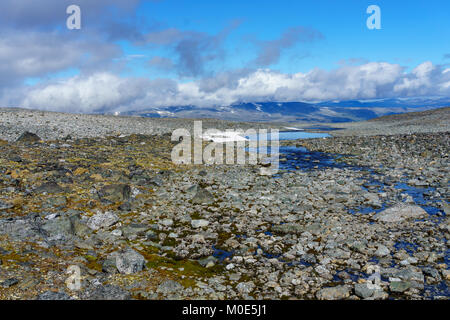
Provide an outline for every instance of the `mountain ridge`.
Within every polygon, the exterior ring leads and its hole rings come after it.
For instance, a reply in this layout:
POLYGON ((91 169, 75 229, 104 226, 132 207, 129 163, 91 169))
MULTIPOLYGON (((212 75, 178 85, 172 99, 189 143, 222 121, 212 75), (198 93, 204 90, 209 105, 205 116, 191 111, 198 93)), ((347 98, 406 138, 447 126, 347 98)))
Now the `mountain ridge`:
POLYGON ((267 122, 279 121, 288 122, 312 122, 333 123, 363 121, 389 115, 423 111, 450 106, 450 98, 413 98, 409 99, 395 99, 332 101, 311 103, 294 101, 286 102, 271 101, 267 102, 240 102, 225 106, 216 107, 176 106, 162 107, 121 113, 121 115, 131 115, 158 118, 212 118, 233 121, 241 120, 267 122))

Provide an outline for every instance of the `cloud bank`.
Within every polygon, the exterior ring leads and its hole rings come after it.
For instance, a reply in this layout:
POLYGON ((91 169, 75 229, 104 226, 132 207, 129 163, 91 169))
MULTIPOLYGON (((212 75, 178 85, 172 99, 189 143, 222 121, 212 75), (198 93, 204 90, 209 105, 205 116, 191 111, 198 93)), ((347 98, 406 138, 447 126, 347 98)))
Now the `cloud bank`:
POLYGON ((146 78, 123 78, 109 72, 100 72, 84 76, 77 76, 67 79, 9 91, 2 96, 0 104, 4 106, 17 106, 56 111, 77 112, 134 111, 165 107, 194 105, 200 107, 226 106, 237 102, 254 101, 317 101, 363 99, 392 98, 427 96, 450 96, 450 70, 434 65, 430 62, 424 62, 408 73, 400 65, 381 62, 372 62, 356 66, 345 66, 329 71, 314 69, 306 73, 285 74, 267 69, 249 70, 240 70, 219 74, 211 78, 183 83, 167 79, 150 80, 146 78))

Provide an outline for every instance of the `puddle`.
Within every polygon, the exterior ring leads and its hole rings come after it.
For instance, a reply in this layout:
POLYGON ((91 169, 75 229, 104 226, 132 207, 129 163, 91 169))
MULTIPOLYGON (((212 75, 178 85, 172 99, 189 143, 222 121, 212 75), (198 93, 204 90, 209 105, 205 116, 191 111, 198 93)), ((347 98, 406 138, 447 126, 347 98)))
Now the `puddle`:
POLYGON ((232 258, 234 253, 232 252, 227 251, 219 249, 218 249, 214 246, 212 247, 214 251, 213 254, 213 256, 219 260, 219 262, 224 262, 227 258, 231 259, 232 258))
POLYGON ((416 252, 419 247, 419 246, 413 243, 403 241, 399 241, 394 244, 394 248, 398 251, 402 249, 404 249, 411 257, 416 252))
MULTIPOLYGON (((332 136, 326 133, 318 133, 299 131, 280 131, 279 134, 279 140, 281 141, 292 140, 304 139, 323 138, 327 138, 332 137, 332 136)), ((262 135, 256 134, 258 135, 248 135, 244 137, 252 141, 261 139, 262 135)), ((270 131, 265 138, 267 141, 271 141, 271 136, 270 131)))

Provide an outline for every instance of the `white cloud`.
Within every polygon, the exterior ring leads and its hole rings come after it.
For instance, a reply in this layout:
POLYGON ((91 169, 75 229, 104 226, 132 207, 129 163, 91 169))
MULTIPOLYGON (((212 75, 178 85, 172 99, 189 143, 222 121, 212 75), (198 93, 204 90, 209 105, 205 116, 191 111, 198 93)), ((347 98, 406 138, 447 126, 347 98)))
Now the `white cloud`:
POLYGON ((181 83, 166 79, 152 80, 141 78, 123 78, 108 72, 95 73, 88 76, 78 76, 62 81, 43 84, 2 95, 1 102, 6 106, 15 106, 51 110, 79 112, 141 110, 159 107, 190 105, 205 107, 229 105, 241 101, 314 101, 385 98, 417 96, 450 95, 450 73, 429 62, 423 63, 408 73, 399 65, 382 62, 374 62, 356 66, 344 66, 335 70, 327 71, 315 69, 307 73, 286 74, 266 69, 251 71, 236 71, 197 81, 181 83))

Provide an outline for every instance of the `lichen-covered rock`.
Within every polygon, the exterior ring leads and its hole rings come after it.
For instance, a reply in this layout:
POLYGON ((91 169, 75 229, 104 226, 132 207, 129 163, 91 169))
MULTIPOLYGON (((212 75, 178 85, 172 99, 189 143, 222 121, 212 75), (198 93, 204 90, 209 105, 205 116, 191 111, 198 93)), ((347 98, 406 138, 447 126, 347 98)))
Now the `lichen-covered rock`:
POLYGON ((117 253, 116 258, 116 266, 119 272, 123 274, 131 274, 136 273, 142 271, 144 267, 146 262, 144 257, 133 249, 129 248, 125 250, 117 253))
POLYGON ((119 218, 115 213, 111 212, 107 212, 103 213, 98 213, 88 219, 87 225, 94 230, 98 230, 102 228, 106 228, 111 226, 118 222, 119 218))

